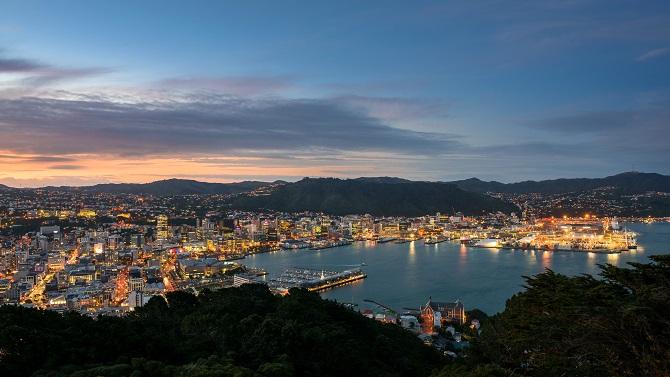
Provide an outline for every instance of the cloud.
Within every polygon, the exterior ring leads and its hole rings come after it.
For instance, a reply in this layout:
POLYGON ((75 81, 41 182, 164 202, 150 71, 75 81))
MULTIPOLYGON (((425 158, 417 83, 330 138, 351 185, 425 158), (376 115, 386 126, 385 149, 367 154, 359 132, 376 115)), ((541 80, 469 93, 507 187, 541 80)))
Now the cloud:
POLYGON ((33 156, 35 157, 31 157, 23 159, 23 161, 28 162, 44 162, 48 163, 65 162, 72 162, 77 160, 75 159, 70 157, 54 156, 33 156))
POLYGON ((83 78, 105 74, 111 72, 110 68, 92 67, 76 68, 62 67, 46 64, 35 60, 23 58, 13 58, 1 56, 2 51, 0 48, 0 74, 10 74, 17 77, 12 80, 6 80, 0 88, 2 97, 14 97, 24 95, 31 94, 34 89, 65 81, 71 81, 83 78))
POLYGON ((655 163, 660 160, 664 160, 670 151, 670 144, 666 142, 670 137, 670 128, 667 124, 670 120, 670 101, 664 100, 659 100, 631 110, 620 110, 579 112, 574 114, 533 121, 529 123, 532 127, 549 133, 546 139, 552 140, 552 143, 579 145, 582 152, 574 151, 578 153, 590 153, 602 159, 609 155, 630 159, 651 161, 655 163))
POLYGON ((442 101, 432 100, 422 100, 398 97, 376 97, 353 95, 347 96, 338 96, 336 100, 353 108, 367 113, 374 117, 394 122, 401 122, 414 121, 418 119, 425 119, 429 117, 437 117, 444 118, 448 115, 446 110, 447 106, 442 101))
POLYGON ((24 153, 69 154, 85 153, 127 155, 172 155, 200 153, 232 153, 252 155, 265 151, 311 151, 316 154, 326 154, 338 151, 383 151, 401 154, 429 154, 442 153, 460 144, 445 134, 427 133, 391 127, 378 119, 334 100, 324 99, 254 99, 209 95, 205 97, 193 96, 190 101, 137 103, 120 103, 102 100, 70 100, 43 98, 0 99, 0 148, 24 153))
POLYGON ((37 70, 45 68, 45 66, 32 60, 24 59, 6 58, 0 57, 0 73, 20 73, 37 71, 37 70))
POLYGON ((1 182, 7 186, 20 188, 23 187, 34 187, 57 186, 83 186, 110 182, 110 178, 106 176, 89 176, 85 177, 68 175, 60 175, 54 174, 48 177, 23 178, 9 177, 0 177, 1 182))
POLYGON ((159 81, 156 86, 162 89, 202 90, 241 96, 252 96, 262 94, 270 94, 289 89, 294 86, 293 81, 288 77, 177 77, 159 81))
POLYGON ((512 4, 497 2, 495 7, 486 7, 484 17, 490 19, 495 27, 493 34, 496 43, 491 50, 496 59, 491 59, 498 65, 513 65, 542 58, 564 59, 570 50, 581 53, 585 47, 592 46, 597 47, 606 44, 615 44, 621 52, 639 48, 640 44, 667 44, 670 40, 670 15, 665 7, 653 5, 649 8, 639 7, 635 2, 618 2, 616 6, 607 6, 598 1, 591 1, 568 3, 560 2, 560 7, 555 7, 551 2, 531 1, 512 4), (651 12, 652 8, 661 8, 651 12))
POLYGON ((636 60, 636 61, 641 62, 657 58, 666 55, 670 53, 670 48, 666 47, 664 48, 660 48, 652 50, 649 51, 639 56, 636 60))
POLYGON ((21 157, 17 155, 13 154, 0 154, 0 160, 13 160, 20 159, 21 157))
POLYGON ((49 169, 62 170, 76 170, 83 169, 84 167, 79 165, 65 164, 61 164, 57 165, 53 165, 49 166, 49 169))
POLYGON ((45 69, 38 71, 33 71, 34 74, 19 81, 21 86, 33 88, 37 87, 41 87, 58 82, 75 80, 88 77, 96 76, 112 72, 112 70, 105 68, 97 68, 74 68, 70 69, 62 68, 55 68, 45 69))

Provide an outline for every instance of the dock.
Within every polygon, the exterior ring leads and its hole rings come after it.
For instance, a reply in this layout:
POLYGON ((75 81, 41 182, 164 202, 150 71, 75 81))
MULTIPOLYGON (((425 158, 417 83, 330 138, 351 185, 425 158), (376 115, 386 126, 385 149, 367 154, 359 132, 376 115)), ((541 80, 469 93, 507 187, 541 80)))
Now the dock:
POLYGON ((269 286, 275 290, 287 292, 290 288, 302 288, 316 292, 325 290, 357 281, 368 277, 360 268, 351 269, 340 272, 302 268, 289 268, 278 277, 269 281, 269 286))

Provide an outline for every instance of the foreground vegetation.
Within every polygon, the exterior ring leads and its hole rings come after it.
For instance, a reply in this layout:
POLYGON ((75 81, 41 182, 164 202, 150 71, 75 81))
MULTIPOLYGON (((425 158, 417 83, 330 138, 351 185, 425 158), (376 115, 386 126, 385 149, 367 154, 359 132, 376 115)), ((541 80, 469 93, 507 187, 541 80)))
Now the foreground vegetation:
POLYGON ((202 293, 196 296, 183 292, 168 293, 167 301, 155 297, 143 308, 124 318, 103 317, 94 319, 76 314, 59 315, 53 312, 6 306, 0 309, 0 376, 38 375, 43 376, 73 375, 78 376, 211 376, 284 376, 295 375, 318 376, 426 376, 442 362, 439 355, 411 334, 394 325, 384 325, 368 319, 333 302, 322 300, 317 294, 296 290, 286 297, 273 296, 265 286, 247 285, 242 287, 202 293))
POLYGON ((62 315, 53 312, 7 306, 0 308, 0 375, 77 376, 424 376, 432 374, 439 377, 530 376, 670 376, 670 256, 655 256, 650 264, 632 264, 630 269, 604 266, 600 280, 590 276, 568 277, 548 271, 527 279, 526 290, 509 299, 504 311, 484 321, 481 332, 463 358, 451 363, 398 326, 377 323, 335 303, 320 299, 317 294, 296 290, 286 297, 273 296, 264 286, 248 286, 193 295, 183 292, 169 293, 166 299, 154 298, 143 308, 124 318, 90 318, 73 313, 62 315))
POLYGON ((646 264, 631 263, 631 268, 619 268, 609 265, 603 267, 600 280, 590 276, 567 277, 550 271, 526 279, 526 290, 509 299, 503 312, 491 317, 483 326, 480 337, 476 340, 467 357, 457 363, 445 367, 438 376, 573 376, 670 376, 670 255, 650 257, 654 263, 646 264))

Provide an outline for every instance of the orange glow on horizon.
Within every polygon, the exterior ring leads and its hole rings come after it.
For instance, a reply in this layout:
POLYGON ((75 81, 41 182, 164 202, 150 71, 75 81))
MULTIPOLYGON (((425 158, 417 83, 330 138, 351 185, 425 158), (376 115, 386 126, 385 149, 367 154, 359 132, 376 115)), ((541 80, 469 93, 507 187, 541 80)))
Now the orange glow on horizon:
POLYGON ((39 156, 26 154, 22 155, 0 151, 0 183, 16 187, 37 187, 51 185, 69 185, 76 186, 103 183, 143 183, 172 178, 180 178, 222 183, 246 180, 274 180, 278 177, 296 177, 333 175, 333 171, 355 170, 359 167, 337 165, 333 166, 278 166, 269 158, 220 156, 194 157, 125 157, 97 155, 70 155, 65 157, 57 156, 53 163, 40 160, 39 156), (60 157, 67 162, 57 161, 60 157))

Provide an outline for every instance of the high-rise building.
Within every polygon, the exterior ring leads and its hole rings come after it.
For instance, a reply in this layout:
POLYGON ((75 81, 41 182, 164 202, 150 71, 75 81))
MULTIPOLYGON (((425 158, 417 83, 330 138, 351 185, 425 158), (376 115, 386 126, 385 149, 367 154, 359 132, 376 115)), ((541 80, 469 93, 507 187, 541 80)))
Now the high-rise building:
POLYGON ((168 239, 169 232, 168 223, 168 217, 165 215, 161 214, 156 217, 156 239, 159 241, 164 241, 168 239))

